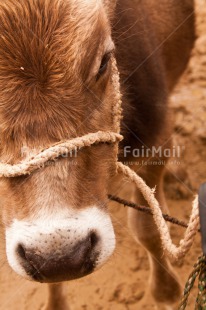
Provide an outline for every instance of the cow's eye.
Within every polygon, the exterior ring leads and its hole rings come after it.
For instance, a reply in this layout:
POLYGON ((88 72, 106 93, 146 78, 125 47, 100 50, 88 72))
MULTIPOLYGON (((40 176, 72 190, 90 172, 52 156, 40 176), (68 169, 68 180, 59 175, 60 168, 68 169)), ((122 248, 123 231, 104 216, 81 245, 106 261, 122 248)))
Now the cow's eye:
POLYGON ((110 52, 108 53, 107 53, 103 56, 101 64, 96 78, 97 78, 97 82, 99 80, 102 75, 106 72, 108 65, 109 62, 111 58, 111 54, 113 53, 110 52))

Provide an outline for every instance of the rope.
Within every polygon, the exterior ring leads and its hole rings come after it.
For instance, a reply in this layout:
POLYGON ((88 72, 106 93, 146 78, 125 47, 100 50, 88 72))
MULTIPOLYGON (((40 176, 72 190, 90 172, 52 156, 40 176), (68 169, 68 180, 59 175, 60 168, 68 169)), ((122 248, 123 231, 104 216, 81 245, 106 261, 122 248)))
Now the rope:
POLYGON ((167 253, 168 255, 176 260, 183 258, 187 253, 190 249, 193 243, 196 234, 198 230, 199 222, 199 217, 198 198, 196 197, 193 203, 192 213, 188 225, 188 227, 185 233, 184 239, 180 241, 179 247, 173 244, 170 235, 168 227, 162 215, 161 209, 157 200, 154 195, 154 190, 149 188, 140 176, 139 176, 132 170, 128 167, 119 162, 118 163, 118 172, 121 173, 132 181, 141 192, 151 209, 153 214, 153 218, 159 232, 163 247, 163 248, 167 253))
MULTIPOLYGON (((150 207, 140 206, 134 203, 113 195, 108 195, 108 198, 112 201, 116 202, 125 206, 132 208, 136 210, 147 214, 152 216, 153 215, 152 211, 150 207)), ((175 225, 180 226, 184 228, 187 228, 188 226, 188 224, 183 221, 178 220, 178 219, 171 216, 167 214, 163 214, 162 212, 162 215, 165 221, 169 222, 175 225)), ((200 232, 200 230, 197 231, 200 232)))
POLYGON ((202 267, 200 271, 198 287, 198 295, 196 301, 196 305, 195 309, 198 310, 206 310, 206 263, 205 256, 203 256, 204 261, 203 262, 202 267))
POLYGON ((22 175, 30 174, 36 170, 45 166, 48 161, 54 160, 61 156, 65 154, 81 148, 90 146, 101 143, 115 143, 120 141, 124 138, 122 136, 116 133, 110 132, 106 132, 98 131, 100 132, 87 134, 87 135, 62 142, 60 142, 52 146, 47 149, 43 150, 38 154, 16 165, 12 165, 4 163, 0 163, 0 177, 14 177, 22 175))
POLYGON ((119 71, 117 67, 116 59, 114 57, 112 60, 112 81, 114 88, 115 95, 114 99, 113 108, 112 114, 113 120, 114 131, 120 133, 120 125, 122 117, 122 95, 120 89, 120 78, 119 71))
POLYGON ((206 310, 206 258, 203 254, 203 256, 199 257, 197 263, 194 265, 193 270, 189 277, 188 281, 186 283, 184 291, 184 295, 178 308, 178 310, 185 310, 188 303, 188 301, 190 294, 195 282, 196 279, 199 275, 198 294, 196 301, 195 310, 206 310))

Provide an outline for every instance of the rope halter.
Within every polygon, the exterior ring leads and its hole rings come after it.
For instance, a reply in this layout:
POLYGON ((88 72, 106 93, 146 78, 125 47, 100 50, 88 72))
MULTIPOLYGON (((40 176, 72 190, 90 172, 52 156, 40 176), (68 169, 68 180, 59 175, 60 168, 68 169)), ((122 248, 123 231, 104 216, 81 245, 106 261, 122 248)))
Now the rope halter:
MULTIPOLYGON (((42 151, 38 154, 17 164, 13 165, 5 163, 0 163, 0 178, 4 177, 9 178, 32 173, 32 172, 45 166, 48 161, 58 159, 59 156, 72 151, 78 148, 89 147, 96 144, 103 143, 112 143, 116 144, 116 154, 118 154, 118 144, 124 138, 120 134, 120 123, 122 116, 122 98, 120 90, 120 83, 119 74, 116 63, 116 61, 113 57, 112 62, 112 81, 115 94, 112 109, 113 124, 114 132, 104 132, 100 131, 95 133, 91 133, 71 140, 67 140, 58 143, 42 151)), ((199 218, 198 199, 196 198, 193 204, 193 208, 188 227, 185 233, 184 239, 180 241, 179 247, 173 244, 171 238, 168 227, 163 217, 161 209, 158 202, 155 197, 154 190, 148 187, 141 177, 140 177, 132 170, 128 167, 117 161, 116 164, 117 168, 117 172, 122 174, 135 184, 135 185, 141 192, 143 196, 152 210, 154 222, 159 232, 162 243, 163 249, 168 255, 174 259, 179 259, 184 257, 190 249, 192 245, 199 226, 199 218)))

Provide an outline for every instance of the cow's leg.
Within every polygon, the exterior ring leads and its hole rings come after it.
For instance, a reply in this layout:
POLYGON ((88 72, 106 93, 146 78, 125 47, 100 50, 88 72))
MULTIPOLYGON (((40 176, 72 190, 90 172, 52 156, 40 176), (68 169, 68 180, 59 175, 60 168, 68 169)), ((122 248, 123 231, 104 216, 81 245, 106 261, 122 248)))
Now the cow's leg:
POLYGON ((64 285, 64 283, 60 283, 56 284, 49 284, 48 287, 49 291, 49 295, 48 302, 45 308, 45 310, 68 310, 70 309, 67 300, 67 294, 64 285))
MULTIPOLYGON (((179 299, 181 292, 179 282, 167 258, 163 254, 160 237, 152 217, 132 209, 130 208, 128 216, 129 225, 136 239, 146 250, 148 254, 151 267, 150 287, 153 295, 156 301, 165 304, 173 304, 179 299)), ((159 202, 163 212, 168 213, 167 207, 163 191, 163 179, 164 165, 162 166, 150 166, 143 168, 145 173, 142 175, 147 184, 152 188, 156 187, 156 197, 159 202)), ((142 205, 147 205, 147 204, 142 195, 136 190, 135 195, 135 200, 142 205)))

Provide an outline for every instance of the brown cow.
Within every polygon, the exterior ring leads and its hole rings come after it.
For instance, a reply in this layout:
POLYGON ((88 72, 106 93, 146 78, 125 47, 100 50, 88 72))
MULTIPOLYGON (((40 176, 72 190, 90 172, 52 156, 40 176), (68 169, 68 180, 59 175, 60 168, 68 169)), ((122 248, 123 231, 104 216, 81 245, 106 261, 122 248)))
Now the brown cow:
MULTIPOLYGON (((110 130, 112 125, 111 106, 114 91, 111 81, 111 58, 114 53, 114 47, 120 73, 123 95, 123 114, 122 129, 125 139, 121 146, 120 159, 131 163, 132 167, 137 167, 136 163, 143 158, 132 158, 132 150, 160 146, 164 149, 170 147, 170 132, 167 119, 167 97, 186 67, 195 38, 194 29, 194 0, 117 0, 66 0, 7 0, 0 2, 0 161, 14 164, 58 141, 102 130, 110 130)), ((1 180, 2 223, 5 229, 7 258, 10 265, 17 273, 28 279, 40 282, 53 283, 78 278, 86 275, 102 265, 111 255, 115 247, 115 238, 110 218, 106 206, 109 181, 114 172, 115 156, 115 148, 107 144, 103 144, 80 151, 75 158, 62 158, 54 164, 37 171, 31 175, 1 180)), ((137 239, 148 251, 151 267, 151 290, 157 302, 167 306, 176 302, 180 293, 178 281, 168 261, 163 255, 159 236, 151 219, 134 211, 129 211, 129 224, 137 239), (150 226, 149 232, 144 228, 150 226)), ((150 187, 157 185, 157 197, 162 205, 166 206, 162 189, 163 166, 154 165, 139 170, 150 187)), ((60 284, 51 284, 50 297, 48 309, 67 309, 60 284)), ((136 193, 136 199, 145 204, 143 198, 136 193)))

